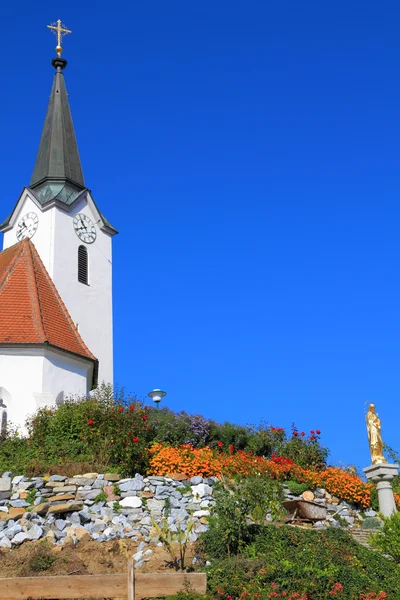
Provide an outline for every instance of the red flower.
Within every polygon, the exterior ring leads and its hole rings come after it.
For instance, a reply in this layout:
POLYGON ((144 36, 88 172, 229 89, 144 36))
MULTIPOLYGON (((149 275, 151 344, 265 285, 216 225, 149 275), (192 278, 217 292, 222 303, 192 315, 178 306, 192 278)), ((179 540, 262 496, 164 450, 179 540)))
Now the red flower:
POLYGON ((124 411, 124 408, 123 407, 119 407, 119 411, 120 413, 124 411))
POLYGON ((314 432, 316 431, 312 430, 309 432, 314 435, 316 433, 314 432))
POLYGON ((321 431, 317 429, 316 432, 317 435, 320 435, 321 431))
POLYGON ((90 424, 90 426, 94 424, 94 421, 91 419, 89 419, 87 423, 89 426, 90 424))
POLYGON ((137 437, 133 437, 132 440, 134 443, 138 443, 139 442, 139 438, 137 437))
POLYGON ((146 421, 147 420, 147 416, 145 415, 142 416, 143 421, 146 421))
POLYGON ((220 441, 218 441, 217 444, 219 448, 222 448, 223 447, 223 443, 220 441))
POLYGON ((135 409, 134 405, 130 405, 129 408, 129 409, 131 412, 135 410, 135 409))
POLYGON ((305 436, 305 432, 301 432, 301 436, 304 437, 305 436))
POLYGON ((230 454, 233 454, 234 450, 234 447, 231 443, 229 446, 229 450, 230 454))
POLYGON ((294 431, 293 434, 294 436, 298 436, 298 432, 296 431, 294 431))
POLYGON ((126 440, 126 445, 129 445, 129 440, 126 440))

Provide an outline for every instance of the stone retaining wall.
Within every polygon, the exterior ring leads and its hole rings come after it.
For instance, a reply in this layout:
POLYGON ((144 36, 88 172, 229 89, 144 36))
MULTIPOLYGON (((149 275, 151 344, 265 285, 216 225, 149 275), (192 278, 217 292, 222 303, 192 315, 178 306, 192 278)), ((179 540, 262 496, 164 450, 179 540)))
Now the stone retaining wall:
POLYGON ((189 541, 196 541, 200 533, 207 530, 207 521, 213 501, 212 494, 216 478, 193 477, 189 480, 180 475, 169 477, 144 477, 138 474, 132 478, 121 479, 119 475, 111 473, 102 474, 90 473, 69 478, 57 475, 48 478, 38 477, 29 479, 23 476, 12 477, 12 473, 4 473, 0 480, 0 548, 11 548, 28 540, 46 539, 55 544, 76 543, 82 539, 92 539, 100 542, 120 538, 131 538, 139 543, 137 559, 138 563, 149 558, 151 551, 147 543, 160 543, 154 526, 153 519, 158 523, 166 522, 171 531, 185 530, 189 519, 193 519, 193 527, 189 534, 189 541))

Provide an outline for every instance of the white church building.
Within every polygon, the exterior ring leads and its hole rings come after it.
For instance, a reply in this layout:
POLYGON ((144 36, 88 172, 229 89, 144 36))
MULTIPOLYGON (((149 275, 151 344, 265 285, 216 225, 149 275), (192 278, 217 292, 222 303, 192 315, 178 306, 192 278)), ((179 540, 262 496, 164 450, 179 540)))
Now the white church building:
POLYGON ((0 254, 0 421, 4 426, 7 420, 24 428, 25 418, 42 406, 54 407, 61 403, 66 395, 87 394, 101 381, 113 383, 112 276, 112 238, 117 232, 100 211, 84 181, 64 78, 65 60, 59 57, 52 60, 55 75, 35 165, 29 187, 24 188, 11 213, 0 225, 0 232, 4 233, 3 250, 0 254))

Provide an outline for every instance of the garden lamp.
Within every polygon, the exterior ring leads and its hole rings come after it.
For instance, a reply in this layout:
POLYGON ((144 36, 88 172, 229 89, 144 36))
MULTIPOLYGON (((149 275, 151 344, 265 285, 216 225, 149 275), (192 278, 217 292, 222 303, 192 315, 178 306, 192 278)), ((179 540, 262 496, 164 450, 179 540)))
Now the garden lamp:
POLYGON ((159 404, 164 396, 166 396, 166 392, 156 388, 147 394, 151 399, 152 397, 153 402, 156 403, 157 408, 159 408, 159 404))

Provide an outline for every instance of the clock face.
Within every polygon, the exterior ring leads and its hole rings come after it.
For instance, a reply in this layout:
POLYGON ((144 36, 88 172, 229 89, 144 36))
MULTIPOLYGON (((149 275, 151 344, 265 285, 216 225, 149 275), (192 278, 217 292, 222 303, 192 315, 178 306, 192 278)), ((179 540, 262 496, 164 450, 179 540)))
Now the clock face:
POLYGON ((88 244, 93 243, 96 238, 96 230, 94 225, 89 217, 82 213, 79 213, 74 217, 73 222, 74 228, 77 235, 82 241, 88 244))
POLYGON ((36 231, 38 227, 39 221, 38 216, 33 212, 29 212, 21 218, 17 225, 16 238, 20 241, 26 238, 32 238, 36 231))

